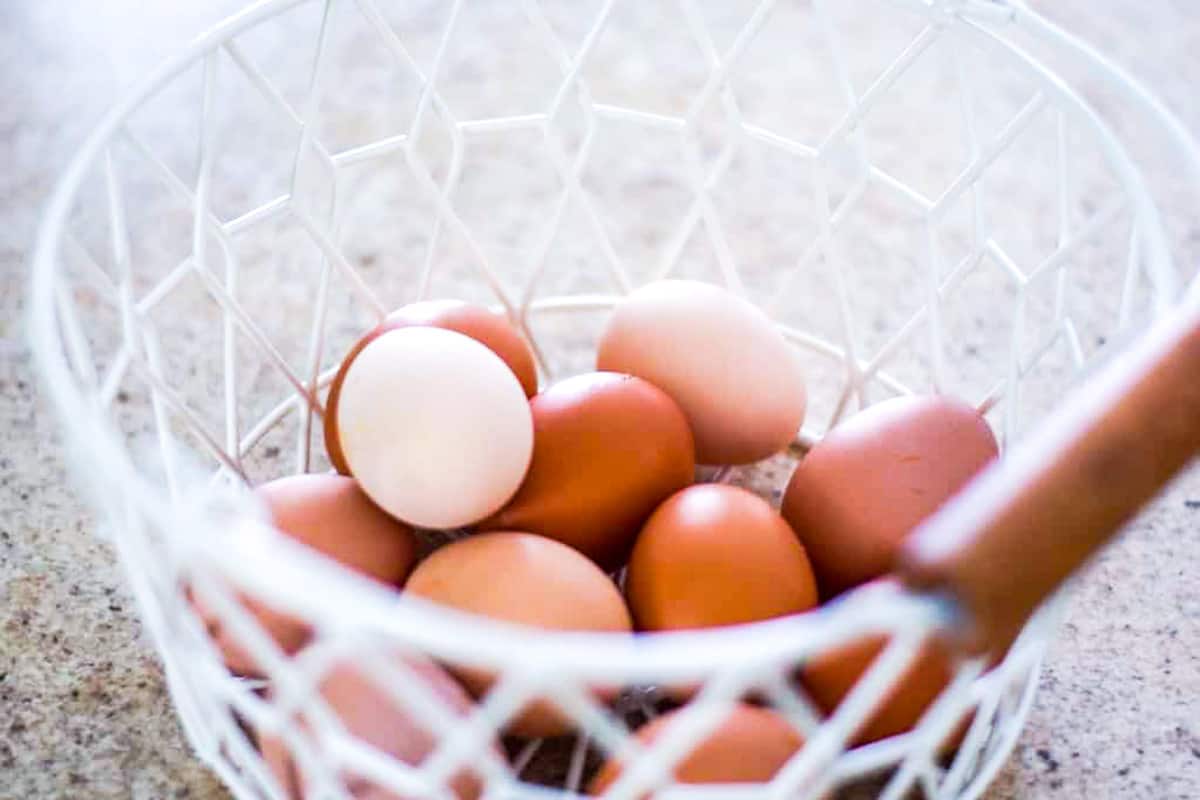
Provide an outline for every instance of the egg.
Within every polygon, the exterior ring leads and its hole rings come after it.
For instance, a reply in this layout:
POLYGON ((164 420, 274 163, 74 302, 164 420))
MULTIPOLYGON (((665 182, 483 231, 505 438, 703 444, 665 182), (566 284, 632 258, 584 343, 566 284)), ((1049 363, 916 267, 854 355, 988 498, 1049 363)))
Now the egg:
POLYGON ((632 553, 626 577, 626 595, 638 630, 651 631, 703 628, 751 622, 807 611, 817 604, 816 586, 805 550, 785 521, 760 497, 742 488, 719 484, 697 484, 674 494, 655 511, 639 534, 632 553))
POLYGON ((798 432, 805 416, 807 398, 803 372, 796 354, 765 314, 752 304, 715 285, 686 280, 668 280, 651 283, 630 294, 615 309, 599 342, 597 369, 631 374, 655 384, 678 402, 688 418, 695 440, 697 462, 704 464, 743 464, 760 460, 786 447, 798 432))
POLYGON ((682 411, 668 395, 646 381, 626 375, 600 372, 576 376, 553 385, 531 400, 535 444, 530 469, 519 491, 503 509, 479 525, 484 529, 523 530, 543 535, 573 546, 609 571, 623 564, 641 525, 663 499, 692 482, 695 468, 692 436, 682 411))
POLYGON ((351 364, 366 345, 387 331, 412 326, 431 326, 461 333, 485 345, 499 356, 517 377, 527 397, 532 397, 537 391, 538 385, 535 361, 528 345, 504 317, 481 306, 454 300, 429 300, 406 305, 388 315, 384 321, 358 340, 343 360, 328 390, 324 428, 326 450, 335 469, 342 474, 351 474, 342 449, 337 422, 341 388, 351 364))
MULTIPOLYGON (((572 548, 551 539, 523 532, 490 532, 459 540, 434 552, 412 572, 405 591, 441 605, 511 623, 552 630, 629 633, 631 629, 629 613, 615 584, 591 561, 572 548)), ((534 700, 508 727, 508 733, 526 737, 556 736, 570 732, 570 721, 548 702, 534 700)), ((477 698, 488 690, 494 677, 476 670, 458 669, 454 672, 477 698)), ((609 697, 613 692, 599 689, 598 696, 609 697)))
POLYGON ((999 453, 996 440, 985 420, 970 406, 946 397, 904 397, 887 400, 863 410, 830 431, 799 463, 788 484, 782 502, 782 513, 806 547, 823 597, 831 597, 890 571, 902 540, 914 527, 935 511, 999 453))
MULTIPOLYGON (((852 736, 851 745, 865 744, 910 731, 953 678, 952 659, 944 644, 936 638, 931 638, 922 645, 915 658, 888 690, 876 708, 852 736)), ((800 670, 800 681, 818 707, 827 714, 832 714, 890 640, 886 636, 871 635, 823 652, 806 662, 800 670)), ((950 736, 949 746, 956 746, 966 732, 964 725, 950 736)))
POLYGON ((352 362, 342 384, 335 422, 346 462, 365 492, 388 513, 415 526, 438 529, 459 527, 476 522, 500 509, 517 490, 526 473, 532 455, 533 429, 529 405, 519 381, 500 357, 481 343, 463 334, 438 328, 414 326, 386 331, 367 344, 352 362))
MULTIPOLYGON (((441 737, 423 723, 421 714, 414 713, 385 688, 368 677, 366 672, 352 661, 345 661, 335 666, 319 684, 322 698, 350 736, 403 763, 418 766, 436 749, 441 737)), ((454 717, 464 717, 473 709, 473 703, 464 690, 441 668, 426 658, 393 655, 394 669, 404 669, 454 717)), ((266 735, 259 742, 264 761, 289 800, 316 800, 317 793, 308 791, 307 782, 288 744, 282 738, 266 735)), ((340 775, 349 796, 357 800, 417 800, 428 795, 399 794, 366 777, 344 770, 340 775)), ((475 800, 482 795, 482 780, 472 771, 464 767, 448 783, 452 796, 461 800, 475 800)), ((310 729, 307 720, 302 715, 294 720, 306 734, 310 729)), ((493 749, 499 756, 499 749, 493 744, 493 749)))
MULTIPOLYGON (((768 783, 798 750, 802 748, 804 741, 799 732, 779 714, 771 710, 743 704, 734 706, 727 718, 688 752, 673 769, 673 778, 677 784, 711 784, 768 783)), ((636 738, 643 746, 649 746, 667 731, 683 710, 679 709, 664 715, 650 722, 637 731, 636 738)), ((604 765, 589 785, 589 795, 601 795, 622 776, 625 765, 622 761, 613 759, 604 765)))
MULTIPOLYGON (((266 506, 275 527, 300 542, 377 581, 399 587, 409 575, 417 557, 417 540, 408 526, 394 519, 373 504, 352 479, 343 476, 308 474, 282 478, 259 486, 255 492, 266 506)), ((272 609, 251 597, 241 597, 241 601, 285 653, 294 654, 309 640, 311 631, 305 622, 272 609)), ((209 632, 218 645, 228 667, 238 675, 260 675, 261 669, 216 614, 197 601, 197 606, 209 632)))

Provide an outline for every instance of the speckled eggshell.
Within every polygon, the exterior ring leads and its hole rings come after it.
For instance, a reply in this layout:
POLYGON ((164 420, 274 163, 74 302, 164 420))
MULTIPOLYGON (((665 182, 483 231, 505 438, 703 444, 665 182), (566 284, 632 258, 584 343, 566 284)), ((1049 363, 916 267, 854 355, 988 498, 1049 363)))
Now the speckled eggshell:
POLYGON ((809 610, 817 604, 816 584, 805 551, 787 524, 765 500, 742 488, 719 484, 698 484, 680 491, 664 502, 647 521, 636 541, 626 575, 626 593, 638 630, 655 631, 703 628, 759 621, 809 610))
MULTIPOLYGON (((685 755, 673 771, 673 779, 680 784, 733 784, 769 782, 783 766, 805 743, 796 729, 777 713, 768 709, 740 704, 734 707, 729 716, 685 755)), ((600 795, 621 778, 625 764, 618 760, 610 760, 601 769, 589 785, 589 795, 600 795)), ((680 713, 681 709, 656 718, 637 731, 636 738, 643 745, 650 745, 666 732, 680 713)))
POLYGON ((803 372, 795 352, 765 314, 754 305, 720 287, 696 281, 666 280, 645 285, 618 303, 599 343, 597 369, 631 374, 653 383, 674 398, 685 412, 694 435, 697 461, 703 464, 744 464, 762 459, 785 448, 798 432, 804 419, 807 397, 803 372))
POLYGON ((353 475, 373 501, 393 516, 419 527, 441 529, 470 525, 497 511, 513 496, 524 478, 532 454, 533 436, 532 420, 525 392, 511 370, 493 351, 466 335, 438 328, 413 326, 387 331, 366 345, 349 367, 342 385, 336 420, 343 452, 353 475))
POLYGON ((901 542, 913 528, 936 510, 999 453, 995 437, 984 419, 970 406, 946 397, 897 397, 869 407, 835 427, 803 458, 788 483, 780 510, 807 549, 823 598, 829 598, 890 571, 901 542))
MULTIPOLYGON (((383 687, 368 678, 365 672, 351 660, 333 668, 319 685, 323 699, 351 736, 404 763, 419 766, 435 749, 440 739, 383 687)), ((467 694, 441 667, 424 658, 396 655, 397 667, 405 669, 442 703, 443 709, 456 716, 466 716, 474 705, 467 694)), ((308 791, 307 782, 288 744, 282 739, 267 735, 260 737, 259 745, 266 764, 289 800, 315 800, 316 795, 308 791)), ((343 772, 341 776, 349 795, 356 800, 418 800, 425 796, 396 793, 364 776, 343 772)), ((474 772, 463 768, 449 782, 449 789, 458 800, 476 800, 482 793, 482 781, 474 772)), ((309 727, 302 715, 295 723, 306 732, 309 727)))
MULTIPOLYGON (((412 572, 405 591, 442 605, 502 621, 550 630, 628 633, 631 629, 630 615, 616 586, 594 563, 572 548, 548 538, 522 532, 490 532, 459 540, 434 552, 412 572)), ((525 737, 557 736, 571 731, 570 722, 548 702, 533 701, 508 725, 508 733, 525 737)), ((486 692, 495 678, 475 670, 457 668, 453 671, 476 698, 486 692)), ((614 692, 597 688, 598 697, 609 698, 614 692)))
MULTIPOLYGON (((409 575, 417 556, 417 541, 410 527, 394 519, 373 504, 352 479, 333 475, 306 474, 281 478, 259 486, 255 492, 265 504, 276 528, 300 542, 340 562, 347 567, 388 585, 399 587, 409 575)), ((295 653, 309 640, 311 631, 305 622, 277 611, 250 597, 242 597, 241 601, 286 654, 295 653)), ((261 673, 255 661, 216 614, 197 601, 196 605, 230 669, 237 674, 254 676, 261 673)))
POLYGON ((527 343, 504 317, 481 306, 456 300, 445 299, 422 301, 406 305, 390 313, 384 321, 358 340, 343 360, 328 390, 324 428, 325 444, 331 463, 339 473, 347 475, 351 472, 345 460, 336 423, 341 390, 346 374, 354 360, 366 345, 387 331, 412 326, 431 326, 461 333, 482 343, 498 355, 509 367, 520 382, 526 396, 531 397, 537 392, 538 384, 535 360, 527 343))
POLYGON ((682 411, 668 395, 640 378, 613 373, 590 373, 566 379, 548 388, 530 401, 534 427, 534 453, 529 471, 519 491, 502 510, 479 525, 483 529, 523 530, 547 536, 578 549, 609 571, 625 562, 641 525, 663 499, 693 482, 695 468, 692 435, 682 411))

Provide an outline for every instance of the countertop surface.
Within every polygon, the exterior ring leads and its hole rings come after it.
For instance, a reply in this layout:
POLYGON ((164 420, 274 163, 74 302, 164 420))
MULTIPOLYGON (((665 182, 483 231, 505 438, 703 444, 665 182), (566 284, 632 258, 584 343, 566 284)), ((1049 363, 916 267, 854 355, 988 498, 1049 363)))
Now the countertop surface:
MULTIPOLYGON (((26 263, 39 212, 57 175, 115 95, 144 69, 237 4, 228 2, 149 4, 118 1, 97 5, 74 0, 17 0, 0 4, 0 798, 225 798, 220 782, 191 756, 166 695, 162 674, 109 546, 92 535, 92 515, 71 488, 64 471, 56 427, 34 374, 24 338, 26 263)), ((1163 799, 1200 796, 1200 471, 1193 468, 1160 497, 1079 580, 1060 634, 1050 652, 1032 714, 1013 756, 987 794, 989 800, 1062 797, 1163 799)), ((1185 0, 1109 0, 1103 3, 1073 0, 1039 4, 1142 77, 1193 129, 1199 131, 1200 19, 1185 0)), ((1200 222, 1195 222, 1190 236, 1200 240, 1200 222)))

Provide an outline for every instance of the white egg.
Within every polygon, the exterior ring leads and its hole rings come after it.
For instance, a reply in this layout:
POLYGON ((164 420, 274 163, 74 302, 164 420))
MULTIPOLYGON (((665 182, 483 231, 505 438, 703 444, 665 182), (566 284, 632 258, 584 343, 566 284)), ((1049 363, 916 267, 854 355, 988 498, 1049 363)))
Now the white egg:
POLYGON ((763 459, 787 446, 803 423, 807 398, 803 370, 795 351, 761 309, 716 285, 686 280, 664 280, 645 285, 623 300, 616 308, 600 341, 597 369, 631 374, 654 384, 671 396, 687 415, 695 440, 696 461, 705 464, 743 464, 763 459))
POLYGON ((370 498, 390 514, 413 525, 428 528, 451 528, 471 524, 495 512, 510 499, 522 482, 531 460, 533 440, 532 418, 524 390, 510 368, 491 349, 463 334, 433 327, 411 327, 389 331, 369 343, 352 363, 343 383, 336 421, 348 468, 370 498))

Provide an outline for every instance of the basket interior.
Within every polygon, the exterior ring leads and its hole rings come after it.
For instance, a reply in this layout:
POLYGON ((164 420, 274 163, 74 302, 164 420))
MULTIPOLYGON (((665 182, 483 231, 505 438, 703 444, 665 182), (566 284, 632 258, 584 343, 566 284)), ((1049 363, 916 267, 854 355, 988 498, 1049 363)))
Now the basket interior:
POLYGON ((865 1, 845 4, 747 5, 585 9, 574 4, 444 9, 303 3, 243 32, 184 69, 134 110, 81 185, 60 249, 62 275, 104 404, 130 439, 157 435, 143 404, 155 384, 171 397, 166 434, 257 481, 286 472, 327 468, 313 425, 326 380, 350 344, 385 311, 423 297, 456 297, 502 306, 522 319, 542 355, 546 381, 587 369, 609 300, 656 276, 690 277, 731 285, 771 312, 805 354, 813 403, 805 428, 815 436, 865 402, 903 392, 942 391, 982 406, 1006 440, 1019 435, 1048 408, 1107 339, 1149 311, 1152 291, 1134 235, 1135 205, 1092 129, 1054 99, 1020 61, 962 26, 940 26, 915 4, 865 1), (136 331, 122 328, 120 292, 127 289, 137 317, 136 331), (276 409, 299 395, 307 408, 276 409))

